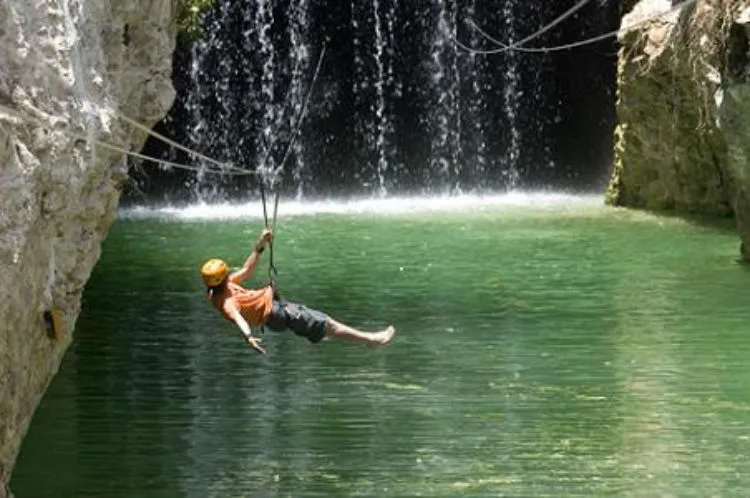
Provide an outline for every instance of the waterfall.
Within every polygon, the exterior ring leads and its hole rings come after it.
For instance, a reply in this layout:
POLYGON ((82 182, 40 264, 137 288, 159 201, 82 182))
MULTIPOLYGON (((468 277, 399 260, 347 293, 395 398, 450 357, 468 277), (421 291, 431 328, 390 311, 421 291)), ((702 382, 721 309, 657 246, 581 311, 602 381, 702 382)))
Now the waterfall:
POLYGON ((354 158, 365 164, 352 165, 356 170, 354 177, 367 189, 372 185, 368 170, 368 155, 370 143, 368 139, 372 134, 372 129, 368 113, 363 114, 361 110, 368 108, 369 96, 369 77, 366 64, 366 49, 362 40, 366 24, 367 16, 361 7, 361 1, 351 0, 351 27, 353 50, 353 71, 354 79, 352 85, 352 89, 354 97, 355 121, 354 131, 357 138, 355 142, 360 149, 354 158), (360 22, 361 16, 365 22, 360 22))
MULTIPOLYGON (((310 67, 309 53, 306 41, 306 34, 308 11, 308 0, 297 0, 296 3, 290 2, 290 10, 287 14, 290 20, 288 29, 290 44, 289 55, 293 69, 291 76, 290 93, 290 99, 293 104, 293 111, 288 113, 288 126, 291 130, 296 124, 296 118, 301 112, 305 95, 304 90, 303 79, 310 67)), ((304 160, 304 142, 298 139, 293 142, 294 162, 292 169, 292 177, 296 187, 296 199, 304 198, 305 184, 311 179, 304 160)))
POLYGON ((351 2, 351 21, 354 52, 354 77, 352 88, 355 98, 354 105, 357 118, 355 129, 358 136, 357 143, 361 144, 362 149, 356 157, 361 157, 357 177, 374 196, 382 197, 387 196, 392 157, 392 146, 389 139, 393 129, 386 93, 390 96, 394 85, 394 80, 392 64, 394 47, 393 40, 393 29, 394 3, 382 4, 380 0, 372 0, 369 6, 360 2, 351 2))
MULTIPOLYGON (((269 0, 257 0, 251 3, 240 5, 225 1, 202 19, 203 37, 192 45, 186 79, 189 83, 185 104, 188 124, 172 123, 173 127, 184 127, 188 145, 213 157, 243 168, 261 172, 268 183, 277 184, 283 177, 280 164, 293 133, 304 99, 305 81, 309 67, 309 49, 306 43, 309 0, 290 2, 286 14, 288 20, 282 42, 289 48, 286 52, 278 48, 279 43, 274 36, 278 20, 274 18, 273 6, 269 0)), ((248 176, 240 179, 228 175, 222 178, 198 172, 187 184, 198 201, 218 201, 230 194, 242 191, 252 179, 248 176)), ((300 197, 308 175, 304 160, 304 141, 295 140, 286 167, 300 197)))
MULTIPOLYGON (((518 67, 518 52, 511 50, 505 53, 506 67, 504 73, 505 78, 503 96, 503 101, 509 135, 509 141, 503 161, 503 169, 507 187, 514 190, 517 186, 519 178, 518 167, 518 161, 520 154, 520 134, 518 124, 519 99, 522 95, 519 86, 520 81, 518 67)), ((507 38, 507 44, 514 44, 519 38, 516 28, 514 12, 518 0, 504 0, 502 11, 503 16, 504 32, 507 38)))
MULTIPOLYGON (((185 64, 182 100, 186 119, 175 119, 170 126, 185 138, 188 146, 212 157, 244 168, 261 170, 272 183, 299 200, 340 189, 353 194, 382 197, 407 193, 446 194, 520 188, 523 170, 518 167, 527 140, 544 134, 543 126, 526 133, 530 102, 523 101, 524 89, 530 84, 521 54, 510 51, 495 57, 464 52, 453 40, 482 48, 483 38, 465 24, 466 18, 479 19, 482 25, 510 44, 528 32, 518 12, 529 10, 518 0, 503 0, 500 10, 481 7, 477 0, 460 5, 456 0, 399 4, 392 0, 348 1, 337 9, 323 9, 308 0, 288 0, 278 4, 263 0, 240 3, 223 0, 202 17, 203 37, 190 47, 190 62, 185 64), (328 50, 301 127, 285 163, 281 164, 309 90, 316 55, 325 43, 328 50)), ((197 174, 187 174, 183 183, 191 188, 197 200, 216 201, 257 194, 257 178, 197 174)), ((549 144, 535 144, 528 149, 534 151, 549 144)))
POLYGON ((396 98, 400 98, 402 94, 402 81, 394 75, 394 60, 396 56, 395 20, 395 0, 391 0, 386 2, 385 14, 387 37, 387 43, 385 52, 387 56, 386 76, 388 84, 392 87, 392 95, 396 98))
MULTIPOLYGON (((472 149, 471 161, 473 165, 464 177, 468 177, 476 190, 481 190, 484 186, 484 180, 487 170, 486 158, 487 150, 485 120, 480 117, 485 116, 487 107, 484 95, 486 63, 486 58, 470 52, 467 57, 467 77, 469 81, 469 89, 467 97, 466 113, 467 117, 464 121, 468 124, 464 127, 464 140, 472 149)), ((466 13, 469 18, 475 19, 477 14, 476 0, 468 6, 466 13)), ((470 46, 478 46, 479 38, 475 30, 471 30, 470 46)))
POLYGON ((459 77, 456 56, 456 47, 451 41, 455 34, 455 4, 447 0, 440 0, 437 4, 436 24, 431 49, 432 90, 434 95, 434 109, 432 117, 432 137, 430 167, 431 174, 436 175, 439 181, 437 186, 432 181, 430 187, 438 187, 449 192, 458 188, 456 173, 459 167, 460 155, 460 116, 456 112, 458 101, 458 87, 456 83, 459 77))
MULTIPOLYGON (((203 41, 194 46, 191 50, 192 58, 192 63, 190 66, 190 80, 194 86, 193 91, 190 92, 190 97, 194 97, 202 95, 205 90, 203 83, 199 77, 201 69, 201 48, 207 42, 203 41)), ((206 132, 206 121, 203 116, 201 103, 194 104, 190 98, 188 105, 192 113, 192 126, 187 127, 187 135, 192 145, 199 143, 199 137, 206 132)), ((195 178, 194 183, 190 185, 199 192, 204 184, 206 174, 205 171, 206 165, 201 161, 199 170, 195 178)))
POLYGON ((375 31, 374 45, 376 65, 377 68, 375 85, 376 93, 376 110, 375 110, 377 126, 376 151, 377 151, 377 171, 378 189, 377 193, 380 197, 384 197, 387 192, 385 181, 385 175, 387 174, 388 164, 386 158, 386 140, 387 118, 385 111, 384 84, 386 84, 385 77, 386 79, 384 64, 384 39, 380 11, 380 5, 378 0, 373 0, 372 2, 375 31))
MULTIPOLYGON (((226 147, 231 141, 232 128, 226 126, 222 127, 215 126, 216 118, 220 118, 226 122, 238 122, 231 97, 233 67, 236 61, 228 52, 225 40, 221 35, 221 27, 229 26, 233 13, 228 3, 222 2, 214 16, 205 23, 205 36, 191 47, 191 61, 187 80, 189 84, 185 106, 189 121, 185 126, 185 133, 189 146, 197 150, 201 150, 215 158, 237 164, 242 164, 242 152, 246 139, 240 135, 235 147, 226 147)), ((200 169, 195 177, 186 181, 185 186, 192 189, 193 196, 199 201, 212 201, 221 198, 221 194, 223 181, 206 174, 205 169, 210 166, 199 160, 198 165, 200 169)))
MULTIPOLYGON (((260 95, 248 96, 244 120, 251 119, 252 102, 262 117, 260 127, 262 131, 255 156, 255 164, 262 170, 264 175, 274 183, 278 180, 279 171, 277 171, 275 158, 273 152, 279 129, 275 104, 274 70, 275 66, 275 48, 271 40, 269 31, 273 22, 273 12, 269 5, 269 0, 257 0, 257 7, 255 14, 253 27, 257 32, 257 41, 246 35, 246 53, 252 53, 253 49, 258 50, 262 63, 262 67, 260 95)), ((249 65, 244 68, 249 77, 253 67, 249 65)))
POLYGON ((451 41, 456 36, 457 28, 457 21, 458 7, 455 3, 451 8, 448 20, 448 24, 443 26, 447 31, 443 34, 451 40, 449 44, 449 59, 451 62, 451 73, 452 77, 450 81, 449 92, 451 96, 450 101, 451 108, 450 113, 454 121, 451 128, 450 141, 450 145, 452 176, 450 193, 460 194, 461 190, 460 176, 462 169, 462 162, 464 159, 462 152, 462 143, 461 138, 463 121, 460 110, 462 105, 461 84, 460 85, 462 75, 459 68, 458 46, 451 41))

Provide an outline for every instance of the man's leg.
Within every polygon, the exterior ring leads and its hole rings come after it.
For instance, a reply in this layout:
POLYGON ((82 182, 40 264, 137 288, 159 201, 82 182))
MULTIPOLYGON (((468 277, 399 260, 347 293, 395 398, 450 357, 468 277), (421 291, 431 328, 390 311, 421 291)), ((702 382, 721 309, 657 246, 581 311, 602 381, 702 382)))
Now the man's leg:
POLYGON ((391 343, 395 335, 395 328, 389 325, 386 329, 376 332, 367 332, 356 329, 341 323, 329 317, 326 321, 325 328, 326 336, 338 339, 343 339, 356 341, 375 346, 383 346, 391 343))
POLYGON ((307 338, 314 343, 318 343, 325 337, 350 340, 374 346, 381 346, 389 344, 395 336, 395 328, 390 326, 383 330, 375 332, 365 332, 343 324, 333 319, 323 312, 296 303, 286 302, 283 306, 287 326, 296 334, 307 338))

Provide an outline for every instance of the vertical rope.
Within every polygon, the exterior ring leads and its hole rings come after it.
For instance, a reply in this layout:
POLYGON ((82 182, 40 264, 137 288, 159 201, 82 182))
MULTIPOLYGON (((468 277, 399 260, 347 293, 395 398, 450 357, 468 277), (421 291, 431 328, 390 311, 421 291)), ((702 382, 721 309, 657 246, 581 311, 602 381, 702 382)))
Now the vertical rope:
MULTIPOLYGON (((288 158, 294 142, 299 132, 303 118, 305 116, 310 97, 319 73, 326 50, 326 46, 324 42, 321 52, 311 84, 310 89, 304 103, 288 144, 283 158, 274 175, 282 172, 285 163, 288 158)), ((274 206, 271 226, 269 227, 267 200, 265 189, 266 175, 261 175, 260 188, 265 227, 272 230, 275 236, 280 194, 280 189, 278 185, 275 185, 274 200, 274 206)), ((273 238, 269 243, 269 265, 268 272, 270 284, 273 285, 274 281, 274 276, 279 274, 275 266, 273 246, 273 238)))

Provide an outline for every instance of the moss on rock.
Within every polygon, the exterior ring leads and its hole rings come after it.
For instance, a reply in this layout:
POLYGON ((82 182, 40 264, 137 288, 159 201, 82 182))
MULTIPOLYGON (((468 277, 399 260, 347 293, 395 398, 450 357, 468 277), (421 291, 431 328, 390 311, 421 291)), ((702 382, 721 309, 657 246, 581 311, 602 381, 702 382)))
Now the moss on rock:
MULTIPOLYGON (((653 21, 627 33, 622 39, 618 62, 618 96, 616 105, 618 120, 615 133, 613 174, 605 198, 606 204, 662 211, 735 216, 742 238, 742 255, 750 262, 750 6, 744 0, 698 0, 678 13, 653 21)), ((664 9, 664 3, 642 0, 623 19, 623 26, 664 9)))
POLYGON ((704 36, 705 32, 696 26, 699 18, 694 15, 675 16, 667 21, 653 22, 648 29, 631 32, 623 41, 618 63, 618 94, 617 107, 618 123, 615 134, 615 165, 606 200, 609 204, 658 210, 671 210, 726 215, 731 214, 730 189, 725 169, 726 159, 726 141, 716 119, 717 113, 710 86, 711 69, 718 66, 721 54, 699 44, 694 46, 693 40, 704 36))

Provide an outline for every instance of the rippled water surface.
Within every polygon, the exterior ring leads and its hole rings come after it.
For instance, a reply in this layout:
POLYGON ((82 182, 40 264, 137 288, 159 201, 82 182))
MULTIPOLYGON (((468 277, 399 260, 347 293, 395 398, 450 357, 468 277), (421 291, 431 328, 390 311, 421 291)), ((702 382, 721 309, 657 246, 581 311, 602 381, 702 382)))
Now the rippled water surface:
POLYGON ((288 297, 322 309, 344 321, 369 329, 395 323, 400 335, 390 348, 374 350, 348 343, 311 344, 290 334, 265 333, 268 357, 257 356, 205 300, 197 270, 204 257, 221 256, 240 266, 262 226, 239 207, 128 213, 115 224, 85 294, 76 339, 33 422, 11 483, 18 498, 107 497, 593 496, 750 496, 750 270, 736 262, 738 240, 732 230, 601 207, 598 199, 541 197, 531 200, 452 206, 445 200, 381 213, 377 205, 285 213, 282 204, 276 247, 279 282, 288 297))

